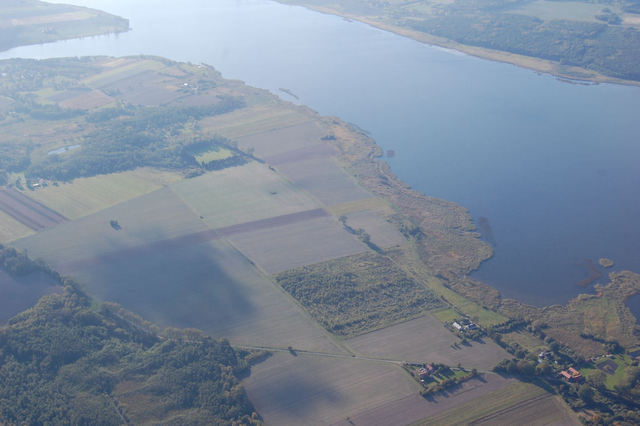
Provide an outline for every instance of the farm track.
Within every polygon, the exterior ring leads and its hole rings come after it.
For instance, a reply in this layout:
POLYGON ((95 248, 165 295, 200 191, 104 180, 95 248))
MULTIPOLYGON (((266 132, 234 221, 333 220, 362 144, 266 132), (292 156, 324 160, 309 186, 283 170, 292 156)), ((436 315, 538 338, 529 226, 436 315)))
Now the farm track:
POLYGON ((106 253, 93 257, 71 261, 61 266, 61 270, 72 270, 106 262, 113 262, 128 258, 131 256, 149 253, 159 250, 173 249, 203 243, 244 233, 302 222, 316 218, 325 217, 329 215, 324 209, 319 208, 310 210, 268 218, 215 229, 210 229, 173 238, 153 242, 106 253))
POLYGON ((68 221, 66 217, 38 202, 30 198, 14 189, 2 189, 0 192, 0 210, 1 210, 16 220, 35 231, 41 231, 55 226, 68 221))
POLYGON ((337 358, 355 360, 378 362, 382 362, 397 365, 402 365, 401 361, 389 359, 381 358, 368 357, 353 355, 333 353, 313 351, 293 349, 262 346, 244 345, 232 345, 237 348, 248 350, 259 350, 271 352, 286 352, 294 354, 295 352, 295 356, 301 355, 306 356, 313 356, 331 358, 337 358))

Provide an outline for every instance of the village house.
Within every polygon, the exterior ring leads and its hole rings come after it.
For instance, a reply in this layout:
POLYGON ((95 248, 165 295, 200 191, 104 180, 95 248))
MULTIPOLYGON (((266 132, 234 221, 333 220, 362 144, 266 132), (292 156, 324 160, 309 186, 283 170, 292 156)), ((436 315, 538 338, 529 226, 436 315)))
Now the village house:
POLYGON ((564 370, 560 372, 560 375, 568 381, 570 382, 577 383, 584 381, 584 378, 580 372, 572 367, 571 366, 568 370, 564 370))
POLYGON ((416 376, 420 378, 420 380, 424 380, 427 377, 432 373, 434 369, 432 365, 427 364, 425 367, 420 368, 415 371, 416 376))

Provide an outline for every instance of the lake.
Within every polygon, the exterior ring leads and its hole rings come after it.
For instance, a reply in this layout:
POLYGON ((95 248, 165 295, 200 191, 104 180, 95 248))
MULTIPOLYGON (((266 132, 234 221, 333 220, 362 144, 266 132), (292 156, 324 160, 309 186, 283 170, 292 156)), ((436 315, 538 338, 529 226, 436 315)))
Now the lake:
POLYGON ((449 199, 467 207, 495 244, 495 256, 473 275, 500 290, 504 296, 539 305, 564 302, 584 290, 576 284, 590 275, 587 259, 612 258, 616 269, 640 270, 640 198, 637 190, 640 186, 640 88, 605 84, 597 85, 572 84, 507 64, 497 63, 430 46, 358 23, 264 0, 169 1, 147 0, 70 0, 66 2, 97 8, 129 18, 133 29, 128 33, 19 48, 1 53, 0 57, 33 57, 154 54, 181 61, 212 64, 227 78, 240 79, 254 86, 265 88, 292 102, 308 105, 322 114, 338 116, 370 132, 383 149, 396 152, 388 161, 397 176, 426 194, 449 199), (279 90, 285 87, 299 99, 279 90))

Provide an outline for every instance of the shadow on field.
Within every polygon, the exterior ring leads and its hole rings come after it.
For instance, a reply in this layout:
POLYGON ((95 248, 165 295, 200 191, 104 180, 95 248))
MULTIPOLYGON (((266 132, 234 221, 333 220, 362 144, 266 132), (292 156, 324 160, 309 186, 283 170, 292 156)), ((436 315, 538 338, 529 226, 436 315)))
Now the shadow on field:
POLYGON ((254 395, 260 400, 259 406, 264 407, 270 407, 270 410, 281 412, 281 415, 286 413, 285 417, 296 418, 307 418, 310 414, 324 406, 337 404, 344 399, 344 395, 334 387, 327 383, 318 383, 318 380, 306 377, 302 374, 283 374, 268 385, 263 386, 258 395, 254 395))
POLYGON ((231 261, 238 262, 228 250, 224 250, 214 243, 197 243, 188 245, 156 245, 152 251, 129 252, 127 256, 115 256, 106 261, 88 262, 85 267, 80 265, 70 274, 86 285, 91 294, 102 300, 113 301, 151 321, 163 326, 199 328, 205 331, 217 330, 242 319, 250 319, 255 309, 239 284, 243 277, 233 277, 228 274, 225 267, 231 261))
POLYGON ((26 276, 14 278, 0 270, 0 325, 5 323, 11 318, 21 312, 33 306, 42 296, 59 291, 60 287, 56 285, 54 280, 42 273, 32 273, 26 276))

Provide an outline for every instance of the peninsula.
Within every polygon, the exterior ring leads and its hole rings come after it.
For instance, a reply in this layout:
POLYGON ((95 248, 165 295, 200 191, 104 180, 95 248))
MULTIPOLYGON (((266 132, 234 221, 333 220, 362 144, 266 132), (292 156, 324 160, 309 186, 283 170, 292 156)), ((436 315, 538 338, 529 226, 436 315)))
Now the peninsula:
POLYGON ((0 51, 23 45, 38 44, 60 40, 128 31, 130 22, 126 19, 93 9, 63 4, 55 4, 34 0, 4 0, 0 12, 0 51))

